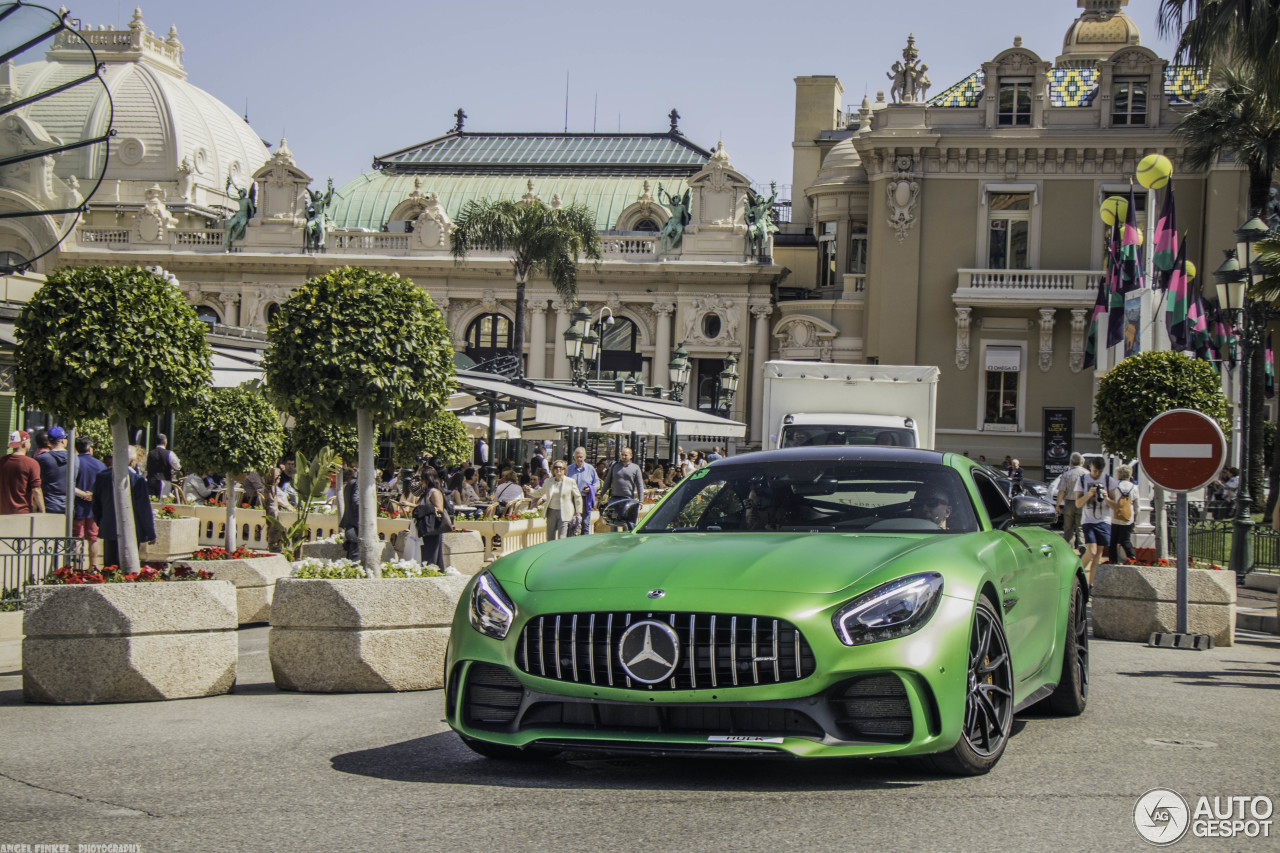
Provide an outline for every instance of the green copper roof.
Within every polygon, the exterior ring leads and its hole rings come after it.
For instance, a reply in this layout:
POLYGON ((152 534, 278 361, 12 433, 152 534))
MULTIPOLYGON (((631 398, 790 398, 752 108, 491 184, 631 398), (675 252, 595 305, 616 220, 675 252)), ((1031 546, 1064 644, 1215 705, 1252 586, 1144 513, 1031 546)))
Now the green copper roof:
MULTIPOLYGON (((436 193, 449 216, 455 219, 465 203, 470 200, 521 199, 528 191, 528 173, 502 175, 490 174, 392 174, 386 171, 364 173, 338 189, 331 215, 336 227, 381 230, 396 207, 414 191, 414 180, 421 181, 420 194, 436 193)), ((559 174, 538 176, 534 180, 534 191, 544 203, 551 203, 553 195, 559 194, 562 204, 583 203, 594 213, 598 230, 615 229, 619 215, 643 193, 645 179, 650 181, 650 193, 656 197, 659 182, 671 193, 682 193, 685 187, 683 178, 655 175, 619 176, 559 174)))
POLYGON ((652 134, 520 134, 456 132, 376 158, 374 168, 397 172, 484 172, 523 175, 560 172, 585 173, 634 173, 691 175, 708 162, 711 154, 675 132, 652 134))

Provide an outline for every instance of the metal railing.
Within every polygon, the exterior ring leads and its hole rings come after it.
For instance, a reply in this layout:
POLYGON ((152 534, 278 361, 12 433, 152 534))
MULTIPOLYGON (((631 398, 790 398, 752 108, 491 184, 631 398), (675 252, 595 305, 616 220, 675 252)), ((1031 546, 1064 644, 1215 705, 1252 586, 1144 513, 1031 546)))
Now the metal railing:
MULTIPOLYGON (((1234 504, 1222 501, 1188 501, 1188 558, 1208 561, 1224 567, 1229 567, 1233 527, 1234 504)), ((1280 533, 1269 526, 1257 525, 1253 528, 1254 571, 1280 575, 1280 533)), ((1176 525, 1172 522, 1176 517, 1176 503, 1166 503, 1166 516, 1169 521, 1167 535, 1168 552, 1171 558, 1177 556, 1176 525)))
POLYGON ((32 537, 0 537, 0 605, 10 605, 14 601, 22 601, 24 586, 40 583, 57 569, 67 564, 80 569, 84 559, 84 540, 76 538, 32 537))

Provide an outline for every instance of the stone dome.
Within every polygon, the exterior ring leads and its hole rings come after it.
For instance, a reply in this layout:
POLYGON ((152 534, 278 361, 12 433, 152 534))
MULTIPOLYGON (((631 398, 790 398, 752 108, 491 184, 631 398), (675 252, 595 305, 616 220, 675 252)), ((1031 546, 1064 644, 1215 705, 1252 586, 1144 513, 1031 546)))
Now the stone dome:
MULTIPOLYGON (((247 122, 221 101, 187 81, 180 62, 181 44, 173 27, 165 40, 146 30, 136 9, 128 31, 84 30, 78 33, 92 44, 99 61, 105 64, 104 82, 110 93, 116 134, 109 145, 106 179, 136 184, 169 183, 179 180, 179 169, 185 158, 192 170, 193 183, 222 194, 228 174, 242 187, 269 158, 271 152, 247 122)), ((26 107, 24 114, 53 136, 72 141, 101 135, 109 120, 108 101, 100 84, 84 84, 26 107)), ((86 74, 90 55, 76 36, 62 32, 45 55, 45 59, 16 66, 8 70, 20 98, 46 90, 86 74)), ((60 176, 87 179, 101 168, 102 145, 61 153, 54 171, 60 176)))
POLYGON ((1057 64, 1090 63, 1106 59, 1121 48, 1140 44, 1140 36, 1136 23, 1121 10, 1129 0, 1078 0, 1079 6, 1085 10, 1072 24, 1064 37, 1063 54, 1057 58, 1057 64))
POLYGON ((850 136, 840 141, 828 151, 823 160, 813 185, 814 187, 855 183, 866 183, 867 179, 860 157, 854 145, 854 137, 850 136))

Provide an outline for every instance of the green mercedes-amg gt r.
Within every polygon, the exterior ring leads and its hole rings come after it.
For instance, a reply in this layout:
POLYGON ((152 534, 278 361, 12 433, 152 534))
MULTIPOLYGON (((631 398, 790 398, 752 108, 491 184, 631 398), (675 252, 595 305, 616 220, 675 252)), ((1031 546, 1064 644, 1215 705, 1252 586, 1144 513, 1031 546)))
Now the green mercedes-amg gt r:
MULTIPOLYGON (((1042 700, 1054 712, 1073 715, 1084 711, 1088 690, 1087 589, 1076 554, 1045 526, 1055 518, 1053 507, 1031 496, 1009 500, 988 471, 957 455, 922 450, 843 448, 795 448, 719 460, 684 479, 631 532, 577 537, 522 550, 495 562, 470 583, 455 614, 446 664, 447 721, 472 749, 491 758, 530 758, 566 751, 843 756, 927 756, 943 772, 980 775, 996 764, 1007 745, 1014 713, 1042 700)), ((607 513, 616 523, 635 518, 636 502, 612 504, 607 513)))

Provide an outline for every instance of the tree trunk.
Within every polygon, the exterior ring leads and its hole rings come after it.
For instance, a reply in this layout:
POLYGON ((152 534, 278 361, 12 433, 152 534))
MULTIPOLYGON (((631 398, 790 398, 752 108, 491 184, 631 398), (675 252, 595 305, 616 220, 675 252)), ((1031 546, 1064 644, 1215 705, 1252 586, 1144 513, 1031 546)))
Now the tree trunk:
POLYGON ((513 347, 517 362, 517 375, 522 378, 525 374, 523 357, 524 351, 524 332, 526 275, 517 272, 516 283, 516 293, 513 338, 513 347))
POLYGON ((226 472, 224 496, 226 505, 225 522, 224 548, 229 552, 235 551, 237 546, 236 513, 236 507, 238 500, 235 493, 235 481, 233 472, 226 472))
POLYGON ((113 460, 112 471, 112 495, 116 517, 118 552, 118 566, 124 573, 137 573, 140 569, 140 558, 132 502, 132 477, 128 462, 129 440, 127 419, 123 413, 116 413, 111 422, 113 460))
POLYGON ((1264 424, 1266 419, 1265 396, 1265 344, 1261 342, 1252 348, 1249 373, 1251 410, 1250 415, 1248 447, 1249 455, 1247 470, 1252 507, 1251 512, 1263 512, 1265 508, 1265 492, 1263 488, 1265 451, 1264 442, 1264 424))
POLYGON ((376 521, 377 517, 377 502, 374 473, 374 440, 372 419, 369 410, 361 409, 357 411, 358 443, 358 467, 357 474, 359 550, 361 563, 371 577, 381 578, 381 551, 377 537, 376 521))

